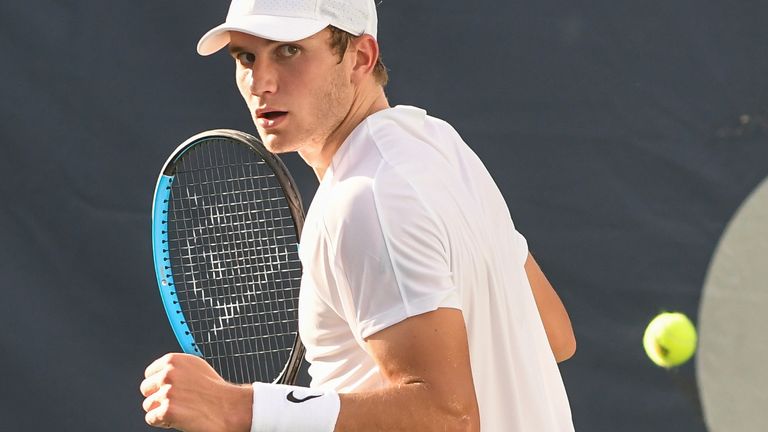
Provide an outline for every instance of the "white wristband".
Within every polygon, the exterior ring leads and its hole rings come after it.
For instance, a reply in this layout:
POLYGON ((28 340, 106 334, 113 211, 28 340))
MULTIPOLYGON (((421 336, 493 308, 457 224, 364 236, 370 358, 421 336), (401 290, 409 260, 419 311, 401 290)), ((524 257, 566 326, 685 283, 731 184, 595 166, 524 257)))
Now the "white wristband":
POLYGON ((336 392, 316 390, 304 387, 260 383, 253 383, 253 416, 250 432, 333 432, 340 409, 340 398, 336 392))

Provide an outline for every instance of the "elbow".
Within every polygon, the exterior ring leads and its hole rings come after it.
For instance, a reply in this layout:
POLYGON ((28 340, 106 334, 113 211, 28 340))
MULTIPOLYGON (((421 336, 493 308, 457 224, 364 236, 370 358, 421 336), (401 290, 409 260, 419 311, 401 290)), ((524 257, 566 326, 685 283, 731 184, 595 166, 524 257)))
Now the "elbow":
POLYGON ((479 408, 475 396, 460 402, 456 402, 450 405, 443 410, 444 420, 443 427, 439 428, 440 431, 471 432, 480 432, 480 426, 479 408))
POLYGON ((469 409, 458 411, 454 411, 446 415, 444 425, 445 426, 438 429, 441 431, 468 432, 480 432, 480 426, 479 411, 476 409, 469 409))
POLYGON ((576 341, 573 332, 569 332, 568 335, 561 338, 552 346, 552 350, 556 360, 559 363, 569 359, 575 354, 576 350, 576 341))
MULTIPOLYGON (((471 392, 463 392, 455 393, 450 397, 441 397, 433 393, 429 394, 428 399, 431 406, 425 412, 430 413, 425 416, 422 410, 423 419, 430 419, 418 429, 422 431, 457 432, 480 432, 480 421, 479 408, 473 388, 471 392)), ((441 395, 445 396, 445 392, 441 395)))

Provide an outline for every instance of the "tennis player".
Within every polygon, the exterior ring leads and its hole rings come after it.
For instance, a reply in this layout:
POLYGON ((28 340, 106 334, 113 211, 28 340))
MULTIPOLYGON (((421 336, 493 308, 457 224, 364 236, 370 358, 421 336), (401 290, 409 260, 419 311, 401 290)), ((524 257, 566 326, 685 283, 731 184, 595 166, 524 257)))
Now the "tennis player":
POLYGON ((560 432, 573 430, 569 405, 557 363, 574 354, 575 342, 568 316, 559 298, 528 251, 526 239, 515 229, 505 202, 485 167, 451 126, 416 107, 390 106, 384 92, 387 76, 376 39, 377 17, 373 0, 233 0, 225 23, 203 35, 197 51, 206 56, 226 47, 236 63, 236 82, 267 148, 276 153, 297 151, 321 181, 304 224, 300 254, 304 269, 299 305, 300 335, 306 347, 312 380, 310 388, 266 384, 238 385, 227 383, 201 359, 183 354, 169 354, 151 364, 141 385, 148 424, 187 431, 421 431, 560 432))

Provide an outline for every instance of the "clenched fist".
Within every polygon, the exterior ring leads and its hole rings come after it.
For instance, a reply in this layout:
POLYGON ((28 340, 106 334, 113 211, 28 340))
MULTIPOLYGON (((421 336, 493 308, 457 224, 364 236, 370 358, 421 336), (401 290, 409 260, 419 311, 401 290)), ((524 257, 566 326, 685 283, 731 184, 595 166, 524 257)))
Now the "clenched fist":
POLYGON ((149 425, 164 428, 173 428, 188 432, 248 432, 251 424, 253 392, 251 385, 237 385, 229 383, 219 376, 213 368, 201 358, 192 355, 168 353, 150 364, 145 371, 145 378, 140 386, 141 393, 146 397, 142 405, 146 413, 145 420, 149 425))

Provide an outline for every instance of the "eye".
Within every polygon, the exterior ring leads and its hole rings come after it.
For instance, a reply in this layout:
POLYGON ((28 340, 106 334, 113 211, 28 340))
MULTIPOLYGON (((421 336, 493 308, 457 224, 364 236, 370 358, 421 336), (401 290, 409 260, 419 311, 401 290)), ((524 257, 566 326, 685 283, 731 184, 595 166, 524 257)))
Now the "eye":
POLYGON ((297 46, 293 45, 280 45, 277 50, 277 56, 280 57, 287 58, 292 57, 298 54, 300 50, 297 46))
POLYGON ((235 55, 236 60, 244 66, 248 66, 252 65, 255 60, 255 55, 251 53, 245 52, 241 52, 235 55))

